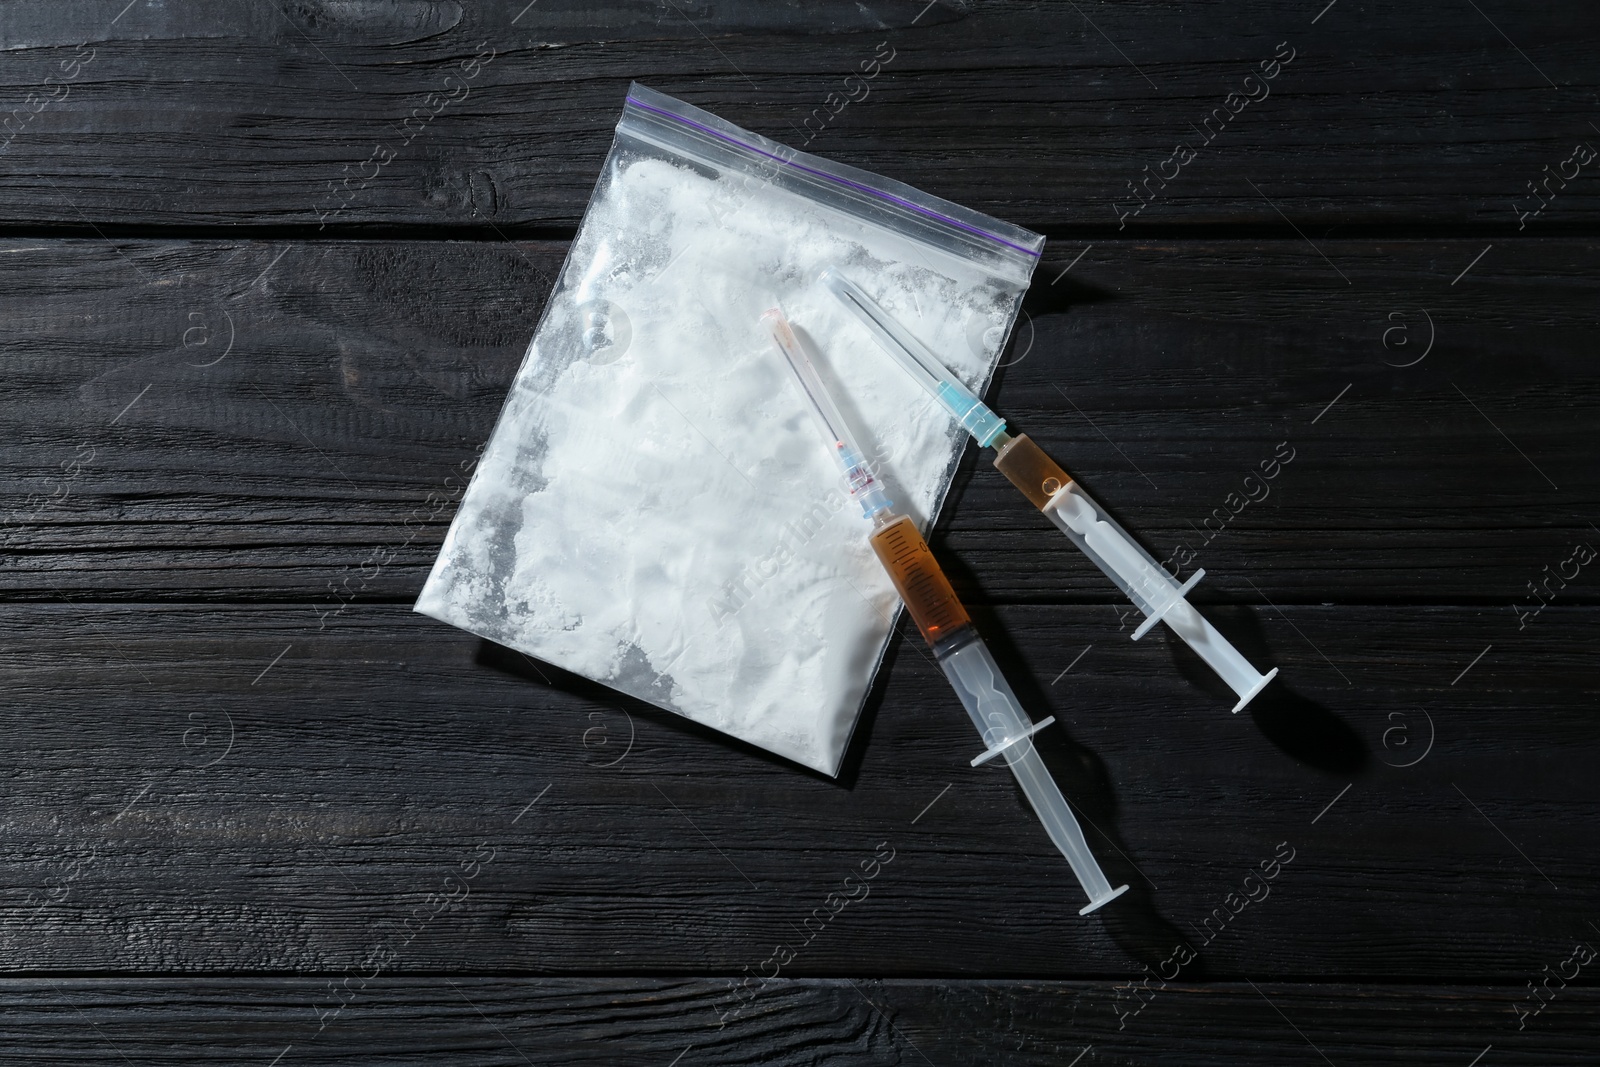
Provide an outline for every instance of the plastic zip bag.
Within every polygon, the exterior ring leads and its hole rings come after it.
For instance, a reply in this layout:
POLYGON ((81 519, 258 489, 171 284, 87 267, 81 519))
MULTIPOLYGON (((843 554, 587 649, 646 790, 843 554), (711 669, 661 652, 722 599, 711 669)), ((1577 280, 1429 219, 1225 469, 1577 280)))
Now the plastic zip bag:
POLYGON ((866 526, 829 465, 758 316, 781 303, 859 426, 879 474, 902 508, 926 528, 948 488, 966 436, 875 348, 872 338, 815 281, 823 267, 836 263, 919 336, 980 396, 1005 345, 1044 238, 878 176, 788 148, 635 83, 577 236, 416 610, 834 775, 891 631, 898 600, 866 543, 866 526))

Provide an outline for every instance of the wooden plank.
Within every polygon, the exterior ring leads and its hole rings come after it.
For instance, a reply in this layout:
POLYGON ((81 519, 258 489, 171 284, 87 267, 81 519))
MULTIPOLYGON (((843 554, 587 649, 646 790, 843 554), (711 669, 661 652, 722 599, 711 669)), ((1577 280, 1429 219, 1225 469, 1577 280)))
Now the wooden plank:
MULTIPOLYGON (((1582 543, 1599 538, 1600 480, 1588 441, 1600 407, 1600 375, 1594 365, 1597 243, 1573 238, 1488 245, 1467 241, 1096 241, 1065 277, 1053 264, 1042 270, 990 399, 1013 424, 1048 448, 1163 560, 1184 548, 1208 571, 1200 601, 1481 603, 1507 613, 1582 543), (1318 250, 1353 281, 1344 285, 1318 250)), ((7 561, 0 582, 8 598, 280 600, 412 600, 430 566, 475 450, 486 438, 565 251, 563 242, 32 241, 0 243, 0 308, 15 328, 1 341, 12 401, 0 408, 0 489, 10 501, 0 533, 7 561)), ((974 600, 1113 603, 1114 590, 970 450, 936 537, 974 600)), ((1558 592, 1562 603, 1594 603, 1600 589, 1580 576, 1558 592)))
POLYGON ((1457 1067, 1474 1062, 1549 1067, 1592 1064, 1600 1002, 1593 987, 1561 988, 1543 1011, 1517 1030, 1515 1008, 1529 993, 1513 986, 1404 986, 1382 990, 1345 983, 1152 984, 1144 1010, 1128 1019, 1117 1014, 1110 984, 979 981, 778 980, 738 1004, 746 1009, 726 1018, 727 981, 715 979, 386 978, 350 984, 349 1005, 318 1028, 332 1001, 324 981, 280 978, 106 979, 8 979, 1 986, 9 1007, 0 1023, 8 1051, 29 1063, 126 1064, 159 1063, 324 1065, 589 1063, 646 1067, 735 1064, 926 1064, 1013 1067, 1072 1064, 1279 1067, 1284 1064, 1385 1062, 1457 1067))
POLYGON ((1146 2, 1093 9, 1065 3, 961 5, 900 0, 665 5, 541 2, 217 5, 191 0, 127 7, 116 0, 12 0, 0 35, 9 60, 0 80, 8 121, 0 205, 8 226, 315 226, 573 227, 582 212, 631 78, 683 96, 745 126, 1023 223, 1060 232, 1251 224, 1279 233, 1347 225, 1466 226, 1506 235, 1593 224, 1600 202, 1592 167, 1575 162, 1575 144, 1600 144, 1592 119, 1600 13, 1574 0, 1523 13, 1496 1, 1468 10, 1339 5, 1316 14, 1258 0, 1180 8, 1146 2), (884 44, 894 56, 868 84, 846 83, 884 44))
POLYGON ((14 604, 1 618, 8 863, 0 871, 8 967, 20 972, 339 972, 386 943, 403 971, 563 975, 740 974, 789 944, 792 976, 921 975, 1118 979, 1190 942, 1199 954, 1193 977, 1460 979, 1519 985, 1585 931, 1600 864, 1589 845, 1600 806, 1593 719, 1600 612, 1554 605, 1524 634, 1500 615, 1473 608, 1303 607, 1211 615, 1257 662, 1280 665, 1283 677, 1244 714, 1159 631, 1134 645, 1102 606, 1021 606, 980 612, 979 621, 1029 712, 1060 720, 1039 742, 1111 877, 1135 889, 1095 918, 1079 918, 1080 890, 1002 768, 967 766, 979 746, 942 676, 917 646, 897 640, 837 783, 397 607, 357 607, 321 628, 309 607, 14 604))
POLYGON ((1485 0, 1468 12, 1267 5, 851 3, 271 2, 11 0, 0 24, 0 308, 9 403, 0 407, 0 708, 6 731, 0 1060, 33 1063, 760 1063, 1589 1065, 1600 1042, 1593 982, 1554 978, 1595 938, 1599 586, 1558 572, 1600 534, 1596 465, 1594 164, 1554 177, 1600 134, 1590 113, 1599 12, 1568 2, 1528 14, 1485 0), (1059 719, 1038 741, 1124 898, 1085 920, 1077 886, 1003 769, 966 765, 978 743, 920 644, 896 638, 840 781, 826 780, 603 688, 407 612, 583 212, 628 80, 635 77, 795 144, 887 173, 1052 234, 1053 240, 991 400, 1084 480, 1161 557, 1181 548, 1212 573, 1195 600, 1254 661, 1284 673, 1247 713, 1162 629, 1134 645, 1120 598, 970 451, 934 539, 1030 713, 1059 719), (1293 51, 1259 99, 1207 134, 1261 60, 1293 51), (849 72, 893 46, 867 97, 827 115, 849 72), (1178 177, 1133 189, 1183 141, 1198 149, 1178 177))

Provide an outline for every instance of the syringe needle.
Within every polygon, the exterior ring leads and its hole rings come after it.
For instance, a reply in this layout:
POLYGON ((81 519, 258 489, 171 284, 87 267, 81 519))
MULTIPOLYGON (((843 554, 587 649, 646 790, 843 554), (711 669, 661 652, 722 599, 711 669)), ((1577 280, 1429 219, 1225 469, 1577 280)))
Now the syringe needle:
POLYGON ((1089 849, 1074 815, 1029 738, 1054 720, 1051 716, 1035 725, 1018 702, 921 535, 908 517, 898 515, 862 459, 858 448, 824 383, 781 313, 774 308, 763 316, 808 400, 818 426, 874 528, 868 540, 988 748, 972 761, 975 766, 1000 755, 1011 769, 1054 844, 1067 859, 1090 901, 1079 914, 1091 912, 1127 890, 1126 885, 1113 889, 1089 849))
POLYGON ((891 507, 892 503, 872 473, 859 446, 828 391, 781 310, 772 307, 762 316, 809 403, 812 415, 843 472, 852 497, 861 503, 866 517, 871 518, 891 507))

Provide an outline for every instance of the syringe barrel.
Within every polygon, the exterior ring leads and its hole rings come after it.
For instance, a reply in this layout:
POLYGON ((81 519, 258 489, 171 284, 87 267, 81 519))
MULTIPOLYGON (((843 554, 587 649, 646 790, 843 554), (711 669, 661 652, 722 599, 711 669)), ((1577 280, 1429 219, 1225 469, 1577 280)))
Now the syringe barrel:
POLYGON ((897 516, 871 534, 870 542, 917 626, 929 645, 934 646, 961 627, 970 627, 970 619, 913 522, 907 516, 897 516))
POLYGON ((933 646, 934 655, 968 713, 988 750, 1003 749, 1000 754, 1009 765, 1030 745, 1012 743, 1028 735, 1033 724, 1016 699, 983 641, 972 626, 968 625, 958 629, 933 646))
POLYGON ((1179 596, 1179 584, 1038 446, 1025 435, 1016 435, 999 448, 993 464, 1134 602, 1148 616, 1168 607, 1173 597, 1179 596))
POLYGON ((1025 435, 1016 435, 998 447, 993 465, 1024 494, 1035 507, 1043 510, 1057 491, 1072 481, 1071 477, 1048 455, 1025 435))
POLYGON ((1148 616, 1167 610, 1175 599, 1182 596, 1180 584, 1134 540, 1076 482, 1069 482, 1056 493, 1042 511, 1071 540, 1148 616))

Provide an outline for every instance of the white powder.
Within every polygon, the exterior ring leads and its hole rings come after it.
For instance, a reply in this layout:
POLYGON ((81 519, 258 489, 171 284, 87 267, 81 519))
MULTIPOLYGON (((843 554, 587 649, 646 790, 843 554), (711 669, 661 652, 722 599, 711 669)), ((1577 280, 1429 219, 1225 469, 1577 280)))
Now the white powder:
POLYGON ((900 509, 922 523, 938 508, 965 436, 814 279, 830 263, 861 284, 981 393, 1013 314, 1017 283, 774 186, 756 188, 669 161, 614 153, 496 428, 417 606, 417 610, 674 711, 823 772, 835 774, 899 604, 866 539, 870 528, 856 504, 845 501, 838 472, 759 316, 779 301, 810 349, 900 509))

